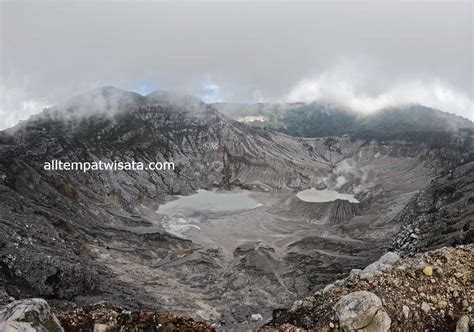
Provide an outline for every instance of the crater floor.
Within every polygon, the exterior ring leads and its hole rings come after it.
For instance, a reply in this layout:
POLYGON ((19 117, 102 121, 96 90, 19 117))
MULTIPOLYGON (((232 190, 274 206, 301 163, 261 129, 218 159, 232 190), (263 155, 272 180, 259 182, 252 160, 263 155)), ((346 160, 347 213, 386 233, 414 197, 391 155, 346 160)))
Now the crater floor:
MULTIPOLYGON (((221 325, 224 321, 226 326, 253 327, 260 323, 251 321, 251 314, 261 314, 264 319, 270 318, 272 310, 290 305, 294 301, 345 275, 353 268, 362 268, 378 258, 399 228, 392 220, 403 208, 416 191, 429 181, 429 172, 413 158, 391 158, 382 156, 373 161, 369 172, 364 161, 352 161, 351 174, 345 174, 348 179, 338 191, 330 192, 321 202, 305 201, 297 197, 298 190, 245 191, 241 189, 225 192, 200 191, 196 194, 172 199, 156 208, 143 207, 142 215, 148 226, 128 227, 127 231, 143 233, 149 225, 150 232, 160 229, 190 241, 190 248, 173 248, 162 255, 151 243, 140 250, 105 250, 99 246, 92 248, 97 254, 96 258, 110 269, 123 281, 141 287, 164 308, 221 325)), ((336 165, 328 178, 340 176, 340 165, 336 165)), ((117 237, 111 247, 125 247, 117 237)))

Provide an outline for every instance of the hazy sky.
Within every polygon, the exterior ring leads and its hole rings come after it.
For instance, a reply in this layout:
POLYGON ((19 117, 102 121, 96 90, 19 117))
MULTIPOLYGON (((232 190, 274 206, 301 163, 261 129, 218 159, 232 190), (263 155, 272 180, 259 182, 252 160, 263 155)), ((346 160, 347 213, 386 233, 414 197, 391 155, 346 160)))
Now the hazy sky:
POLYGON ((325 99, 346 104, 363 112, 397 103, 416 102, 473 118, 473 2, 354 2, 232 2, 219 3, 213 2, 178 3, 89 1, 85 2, 1 1, 1 8, 0 129, 11 125, 46 106, 98 86, 109 85, 144 93, 159 89, 176 90, 194 94, 208 101, 287 101, 325 99))

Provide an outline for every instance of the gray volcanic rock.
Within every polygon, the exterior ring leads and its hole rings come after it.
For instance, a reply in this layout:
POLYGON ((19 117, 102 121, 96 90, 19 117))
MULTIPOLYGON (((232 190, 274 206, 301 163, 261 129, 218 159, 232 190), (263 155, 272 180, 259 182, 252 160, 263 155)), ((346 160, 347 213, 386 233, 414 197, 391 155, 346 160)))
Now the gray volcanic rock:
POLYGON ((358 272, 359 277, 362 279, 366 279, 374 275, 375 273, 379 272, 383 269, 392 265, 400 259, 400 257, 397 253, 391 252, 387 252, 380 258, 363 269, 362 271, 358 272))
POLYGON ((156 93, 144 96, 108 87, 74 98, 70 101, 53 107, 13 128, 0 133, 0 298, 6 304, 10 297, 19 298, 38 296, 48 298, 52 306, 60 308, 106 300, 113 304, 131 307, 146 307, 192 315, 226 328, 238 326, 252 327, 251 314, 261 314, 265 320, 273 308, 287 305, 302 296, 348 274, 351 269, 361 268, 380 257, 406 220, 399 216, 408 201, 449 165, 468 161, 473 155, 472 141, 463 133, 449 133, 448 139, 438 146, 421 141, 358 139, 352 137, 296 138, 270 130, 253 128, 230 119, 204 103, 167 93, 156 93), (231 190, 241 188, 258 188, 251 193, 259 203, 257 208, 237 214, 189 221, 160 215, 156 212, 159 205, 180 195, 190 195, 201 189, 231 190), (176 168, 165 171, 146 170, 116 171, 46 171, 43 164, 54 159, 73 162, 88 161, 107 161, 174 162, 176 168), (350 203, 344 200, 322 203, 301 202, 295 198, 296 191, 323 185, 328 188, 355 195, 361 203, 350 203), (165 223, 191 222, 193 231, 175 232, 165 223))
POLYGON ((472 284, 474 256, 474 244, 455 247, 447 247, 418 254, 411 258, 402 258, 381 272, 366 280, 361 280, 357 274, 352 274, 347 278, 335 282, 335 286, 327 288, 325 292, 317 292, 299 301, 300 305, 288 310, 283 309, 275 310, 272 320, 258 330, 262 332, 279 330, 292 331, 299 329, 311 331, 353 330, 360 329, 367 331, 385 331, 389 328, 393 331, 455 331, 457 327, 464 331, 472 330, 473 325, 472 316, 472 296, 472 284), (427 266, 433 267, 433 275, 426 275, 423 269, 427 266))
POLYGON ((10 303, 5 306, 0 308, 0 330, 6 332, 12 332, 16 331, 21 332, 60 332, 64 331, 59 321, 45 300, 37 298, 31 298, 10 303))
MULTIPOLYGON (((329 222, 336 224, 341 223, 352 218, 363 211, 365 204, 353 203, 346 200, 337 199, 336 201, 319 203, 313 202, 306 202, 294 197, 291 201, 291 208, 287 210, 288 215, 298 216, 314 220, 318 220, 327 216, 329 222)), ((285 214, 285 211, 281 212, 285 214)))
POLYGON ((393 241, 391 248, 400 252, 405 255, 412 255, 418 252, 435 249, 448 245, 466 244, 474 242, 474 162, 470 162, 448 171, 443 175, 433 179, 429 185, 413 198, 395 220, 403 225, 401 230, 393 241))
POLYGON ((351 331, 355 330, 366 331, 377 331, 384 332, 390 329, 391 320, 383 309, 382 303, 379 297, 372 293, 367 291, 357 291, 343 296, 334 306, 334 310, 336 314, 336 319, 343 331, 351 331))

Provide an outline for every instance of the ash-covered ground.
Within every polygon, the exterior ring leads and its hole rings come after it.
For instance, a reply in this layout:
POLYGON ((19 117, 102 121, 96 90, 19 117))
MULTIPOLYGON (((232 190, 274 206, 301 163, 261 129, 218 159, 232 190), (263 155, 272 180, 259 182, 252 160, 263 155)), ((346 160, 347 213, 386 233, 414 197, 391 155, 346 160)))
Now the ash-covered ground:
MULTIPOLYGON (((3 304, 26 297, 44 297, 56 309, 65 310, 102 301, 128 308, 147 308, 184 315, 203 320, 221 329, 245 329, 260 325, 271 316, 274 309, 285 307, 349 273, 351 269, 364 267, 379 258, 391 245, 409 254, 442 246, 444 238, 451 244, 472 242, 472 164, 474 148, 470 121, 453 118, 455 131, 425 130, 407 135, 383 136, 372 134, 308 138, 292 137, 270 129, 254 128, 226 117, 211 106, 197 101, 181 104, 160 100, 161 93, 144 96, 111 88, 104 88, 49 109, 14 128, 0 133, 0 300, 3 304), (69 161, 100 160, 174 161, 177 166, 173 171, 64 172, 44 170, 44 162, 54 159, 69 161), (200 190, 239 194, 245 191, 255 206, 245 204, 233 210, 205 209, 183 216, 159 213, 177 197, 195 195, 200 190), (325 202, 304 202, 296 194, 309 188, 333 190, 355 198, 358 202, 341 199, 325 202), (96 110, 97 97, 112 108, 96 110), (439 215, 447 222, 428 223, 439 215)), ((423 109, 423 117, 433 114, 433 122, 440 114, 423 109)), ((400 124, 397 118, 390 129, 400 124)), ((442 125, 449 115, 439 119, 442 125)))

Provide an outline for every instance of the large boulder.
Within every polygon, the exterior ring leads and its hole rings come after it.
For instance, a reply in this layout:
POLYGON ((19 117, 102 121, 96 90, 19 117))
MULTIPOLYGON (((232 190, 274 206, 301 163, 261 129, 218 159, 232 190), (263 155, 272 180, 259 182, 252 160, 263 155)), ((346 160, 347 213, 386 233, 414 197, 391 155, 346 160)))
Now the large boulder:
POLYGON ((384 310, 380 298, 371 292, 365 291, 357 291, 344 296, 335 304, 333 308, 340 327, 344 331, 354 331, 352 330, 365 331, 384 332, 389 330, 391 322, 390 318, 384 310))
POLYGON ((391 252, 387 252, 380 258, 376 261, 367 266, 366 268, 359 273, 360 278, 362 279, 366 279, 374 275, 379 272, 383 269, 389 267, 397 262, 400 258, 400 257, 397 253, 391 252))
POLYGON ((64 330, 48 304, 45 300, 38 298, 32 298, 12 302, 0 309, 0 331, 7 332, 63 332, 64 330))

